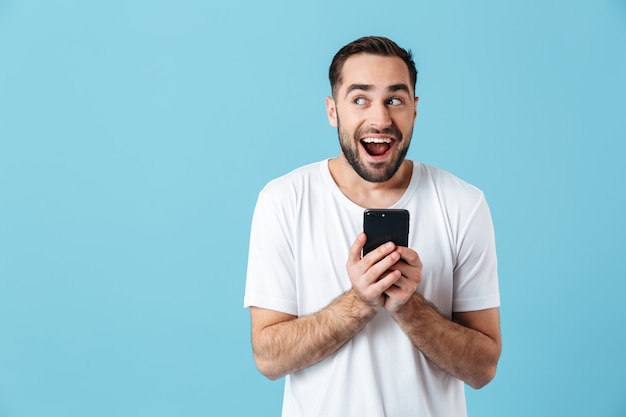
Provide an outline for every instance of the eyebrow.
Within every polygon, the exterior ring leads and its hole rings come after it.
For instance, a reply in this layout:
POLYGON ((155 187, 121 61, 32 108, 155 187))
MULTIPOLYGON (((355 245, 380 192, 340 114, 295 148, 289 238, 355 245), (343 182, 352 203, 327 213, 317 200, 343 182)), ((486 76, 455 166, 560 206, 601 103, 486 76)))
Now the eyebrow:
MULTIPOLYGON (((346 91, 346 97, 353 91, 358 90, 365 91, 369 91, 373 89, 373 86, 368 84, 351 84, 346 91)), ((391 92, 404 91, 410 94, 410 90, 407 84, 399 83, 401 84, 395 84, 388 87, 387 91, 391 92)))
POLYGON ((347 97, 351 92, 357 90, 368 91, 372 89, 372 86, 367 84, 352 84, 347 88, 345 96, 347 97))
POLYGON ((404 92, 410 93, 410 89, 409 89, 408 85, 404 84, 396 84, 389 87, 388 86, 388 91, 394 92, 399 91, 406 91, 404 92))

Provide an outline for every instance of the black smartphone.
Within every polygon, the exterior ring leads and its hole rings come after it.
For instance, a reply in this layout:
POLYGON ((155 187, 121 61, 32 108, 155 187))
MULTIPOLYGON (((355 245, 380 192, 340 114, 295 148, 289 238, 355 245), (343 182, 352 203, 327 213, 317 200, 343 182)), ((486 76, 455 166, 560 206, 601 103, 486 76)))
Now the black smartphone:
POLYGON ((367 240, 364 246, 362 256, 364 256, 381 245, 390 241, 394 242, 397 246, 408 246, 409 224, 409 211, 404 209, 366 209, 364 212, 363 230, 367 236, 367 240))

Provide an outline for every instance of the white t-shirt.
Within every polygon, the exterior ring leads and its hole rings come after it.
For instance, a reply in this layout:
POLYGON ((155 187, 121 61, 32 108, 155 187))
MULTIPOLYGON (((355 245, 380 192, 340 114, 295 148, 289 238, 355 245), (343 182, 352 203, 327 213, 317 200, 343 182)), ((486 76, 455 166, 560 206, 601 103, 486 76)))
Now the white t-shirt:
MULTIPOLYGON (((345 266, 350 246, 362 230, 364 209, 351 201, 342 193, 332 178, 326 160, 298 169, 269 183, 259 195, 252 223, 244 304, 301 316, 314 313, 351 288, 345 266)), ((382 309, 365 328, 336 352, 321 362, 285 377, 283 417, 318 416, 322 417, 441 416, 466 416, 466 408, 463 382, 438 368, 413 346, 406 335, 386 311, 382 309)), ((494 234, 490 213, 483 192, 444 171, 415 161, 412 177, 404 196, 391 208, 404 208, 410 211, 409 247, 417 251, 423 264, 422 279, 418 290, 448 318, 454 312, 481 310, 500 306, 494 234)))

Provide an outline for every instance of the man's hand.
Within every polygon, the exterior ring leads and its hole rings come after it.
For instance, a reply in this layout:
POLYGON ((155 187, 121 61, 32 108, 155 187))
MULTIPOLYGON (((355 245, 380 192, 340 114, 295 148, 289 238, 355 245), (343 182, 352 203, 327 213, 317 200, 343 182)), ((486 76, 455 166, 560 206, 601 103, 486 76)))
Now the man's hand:
MULTIPOLYGON (((349 252, 349 256, 346 267, 354 292, 365 302, 373 307, 386 307, 386 299, 385 292, 391 289, 393 294, 398 293, 392 287, 400 280, 405 272, 415 278, 415 273, 403 265, 394 266, 400 259, 404 248, 397 247, 394 243, 390 242, 382 245, 361 259, 361 253, 366 240, 366 235, 362 232, 352 245, 349 252)), ((402 287, 407 287, 405 283, 401 283, 402 287)), ((421 262, 420 264, 420 280, 421 278, 421 262)), ((416 252, 412 251, 417 256, 416 252)))
POLYGON ((395 272, 399 271, 401 274, 400 278, 390 287, 385 292, 386 297, 384 301, 384 308, 391 313, 398 311, 403 306, 407 303, 411 296, 415 294, 416 290, 422 279, 422 263, 416 251, 406 247, 397 247, 396 250, 400 257, 399 261, 389 268, 395 272))

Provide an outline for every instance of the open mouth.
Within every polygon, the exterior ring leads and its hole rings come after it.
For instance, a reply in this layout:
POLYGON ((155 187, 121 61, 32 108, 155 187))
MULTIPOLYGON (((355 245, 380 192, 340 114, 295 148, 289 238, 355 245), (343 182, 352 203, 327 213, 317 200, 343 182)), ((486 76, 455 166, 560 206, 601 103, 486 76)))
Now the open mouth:
POLYGON ((379 138, 367 137, 363 139, 362 138, 361 143, 368 154, 372 156, 381 156, 385 154, 391 147, 393 142, 391 138, 379 138))

